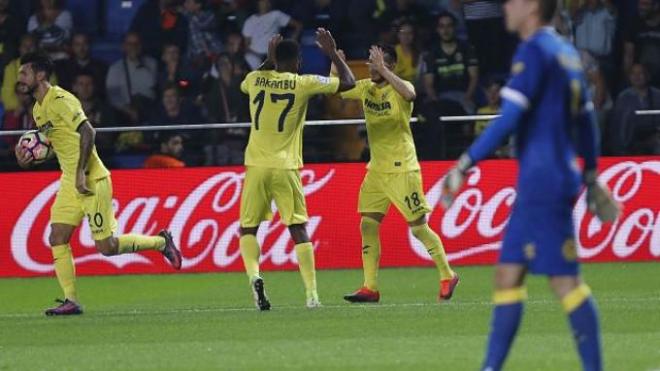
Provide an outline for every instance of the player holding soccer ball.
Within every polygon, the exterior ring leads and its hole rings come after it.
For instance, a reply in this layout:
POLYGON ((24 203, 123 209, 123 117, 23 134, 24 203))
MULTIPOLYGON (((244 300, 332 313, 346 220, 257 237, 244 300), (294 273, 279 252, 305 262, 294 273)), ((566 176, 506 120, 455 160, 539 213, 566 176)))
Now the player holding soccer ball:
MULTIPOLYGON (((147 236, 130 234, 114 237, 117 226, 112 205, 112 185, 109 172, 100 160, 94 145, 95 131, 85 115, 77 98, 62 88, 50 85, 49 78, 53 71, 53 63, 46 54, 30 53, 22 57, 18 81, 20 89, 25 93, 33 95, 35 99, 33 115, 39 131, 45 135, 52 145, 62 171, 61 184, 51 211, 51 232, 49 238, 53 256, 56 275, 64 293, 64 299, 59 306, 45 310, 45 315, 73 315, 83 313, 78 301, 76 289, 75 267, 69 242, 72 234, 86 215, 98 251, 106 256, 110 256, 147 250, 159 250, 176 270, 181 268, 181 256, 175 245, 169 232, 163 229, 158 236, 147 236)), ((35 159, 31 151, 19 143, 15 150, 19 165, 25 169, 35 165, 35 159)))
POLYGON ((350 302, 378 302, 380 298, 377 280, 381 247, 379 235, 380 225, 391 204, 395 205, 408 223, 414 236, 423 244, 438 268, 440 279, 439 301, 451 299, 454 290, 459 281, 458 275, 452 271, 447 260, 443 245, 439 237, 428 225, 426 216, 431 210, 425 199, 421 174, 410 126, 410 120, 416 95, 413 85, 397 76, 393 71, 397 58, 394 48, 387 46, 371 46, 368 66, 372 78, 359 80, 355 88, 340 94, 343 99, 359 99, 363 105, 371 157, 360 191, 358 210, 361 214, 362 257, 364 274, 364 286, 343 298, 350 302))
POLYGON ((502 101, 501 117, 495 120, 459 160, 457 165, 447 174, 444 183, 444 197, 449 205, 458 191, 469 168, 493 152, 510 134, 515 134, 519 171, 516 199, 508 224, 495 274, 494 308, 490 335, 483 370, 493 371, 501 369, 516 333, 522 316, 523 302, 527 296, 524 284, 526 272, 548 276, 551 288, 559 299, 569 319, 584 370, 602 370, 602 362, 599 325, 595 305, 588 287, 581 278, 578 265, 572 211, 582 183, 586 185, 588 207, 603 222, 614 221, 621 210, 606 188, 597 182, 597 126, 588 87, 578 54, 574 48, 547 26, 555 14, 558 0, 508 0, 505 4, 506 23, 509 30, 518 34, 522 40, 512 64, 512 79, 501 91, 502 101), (581 178, 576 157, 579 153, 585 160, 581 178))
POLYGON ((318 29, 316 34, 317 44, 323 52, 339 65, 339 78, 330 78, 323 76, 298 74, 301 61, 299 47, 295 41, 283 39, 278 35, 271 39, 267 59, 259 69, 248 74, 241 84, 241 90, 249 95, 252 124, 245 156, 246 171, 241 198, 240 215, 240 251, 255 299, 255 304, 259 310, 270 310, 270 303, 265 293, 264 283, 259 271, 260 248, 256 236, 259 225, 262 221, 272 219, 271 202, 275 201, 283 224, 287 225, 295 245, 295 250, 306 293, 306 306, 312 308, 320 306, 316 285, 314 250, 305 228, 308 217, 299 170, 302 166, 302 135, 308 100, 318 94, 332 94, 350 89, 355 85, 354 77, 345 62, 339 58, 334 38, 327 30, 318 29))

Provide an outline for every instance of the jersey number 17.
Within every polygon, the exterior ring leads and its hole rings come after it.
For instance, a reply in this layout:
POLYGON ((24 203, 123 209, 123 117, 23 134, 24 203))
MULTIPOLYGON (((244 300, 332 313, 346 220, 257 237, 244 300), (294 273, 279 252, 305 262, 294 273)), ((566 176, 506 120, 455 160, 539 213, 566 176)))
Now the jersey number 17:
MULTIPOLYGON (((295 101, 295 95, 291 93, 280 94, 270 93, 270 101, 273 103, 277 103, 278 101, 285 100, 287 101, 285 106, 280 115, 278 122, 278 132, 282 132, 284 130, 284 126, 285 120, 287 115, 291 109, 295 101)), ((255 129, 259 131, 260 125, 260 117, 265 101, 266 92, 262 89, 255 97, 252 102, 252 103, 257 105, 255 116, 255 129)))

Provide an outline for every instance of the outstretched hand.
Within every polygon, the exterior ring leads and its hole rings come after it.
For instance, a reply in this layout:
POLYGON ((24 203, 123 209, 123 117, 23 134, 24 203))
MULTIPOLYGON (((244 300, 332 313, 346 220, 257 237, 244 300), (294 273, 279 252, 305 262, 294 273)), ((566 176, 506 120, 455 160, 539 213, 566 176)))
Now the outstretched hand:
POLYGON ((283 37, 279 34, 275 34, 269 41, 267 58, 271 61, 275 62, 275 51, 277 47, 277 46, 283 39, 283 37))
MULTIPOLYGON (((337 67, 334 62, 331 63, 330 74, 334 76, 338 75, 338 71, 337 67)), ((338 51, 337 49, 337 54, 342 61, 346 61, 346 57, 344 52, 342 51, 344 50, 339 49, 338 51)))
POLYGON ((336 43, 331 33, 327 30, 323 28, 318 28, 316 32, 316 45, 321 49, 324 54, 329 55, 334 52, 336 52, 336 43))
POLYGON ((380 47, 376 46, 372 46, 369 51, 369 60, 367 64, 373 68, 378 71, 382 71, 386 69, 384 58, 384 52, 380 47))

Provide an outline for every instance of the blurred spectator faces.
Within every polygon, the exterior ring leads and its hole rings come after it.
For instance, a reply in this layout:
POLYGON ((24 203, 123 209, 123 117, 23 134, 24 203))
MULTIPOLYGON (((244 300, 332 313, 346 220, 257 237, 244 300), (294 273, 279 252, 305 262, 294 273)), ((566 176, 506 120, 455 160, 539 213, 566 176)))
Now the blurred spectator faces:
POLYGON ((629 77, 630 81, 632 87, 638 90, 645 90, 648 86, 648 82, 649 78, 647 69, 641 64, 634 64, 631 69, 629 77))
POLYGON ((438 19, 436 30, 438 34, 443 42, 451 42, 455 40, 455 20, 452 16, 448 14, 443 14, 438 19))
POLYGON ((136 33, 130 32, 125 36, 123 46, 123 50, 125 54, 129 59, 134 60, 138 59, 141 55, 142 49, 142 44, 139 35, 136 33))
POLYGON ((74 94, 82 101, 87 101, 91 100, 94 96, 95 90, 93 77, 90 75, 82 74, 77 76, 76 75, 72 88, 74 94))
POLYGON ((89 40, 86 34, 78 33, 73 36, 71 43, 71 47, 72 53, 75 58, 79 60, 87 60, 89 57, 89 51, 90 49, 89 40))
POLYGON ((178 114, 181 106, 181 101, 179 92, 177 86, 169 86, 165 88, 162 94, 162 102, 163 106, 168 114, 171 113, 178 114))

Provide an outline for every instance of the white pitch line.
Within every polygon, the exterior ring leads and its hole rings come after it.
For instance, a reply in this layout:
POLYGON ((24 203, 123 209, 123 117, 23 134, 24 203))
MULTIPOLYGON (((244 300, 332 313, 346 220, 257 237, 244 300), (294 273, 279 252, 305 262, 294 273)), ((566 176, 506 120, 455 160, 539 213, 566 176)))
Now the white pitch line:
MULTIPOLYGON (((434 306, 439 308, 446 307, 448 308, 460 306, 488 306, 492 305, 492 301, 453 301, 455 302, 441 303, 422 302, 416 303, 355 304, 333 305, 325 305, 317 309, 307 309, 302 305, 284 305, 280 306, 274 305, 272 311, 275 312, 282 310, 300 310, 321 311, 325 309, 356 309, 371 310, 404 307, 429 307, 434 306)), ((191 313, 221 313, 244 312, 258 312, 254 307, 230 307, 224 308, 190 308, 163 310, 146 310, 140 309, 125 311, 94 311, 90 312, 90 316, 101 317, 109 316, 116 317, 130 315, 157 315, 191 313)), ((660 297, 649 297, 645 298, 606 298, 596 299, 598 303, 624 303, 628 302, 633 303, 656 302, 660 302, 660 297)), ((6 314, 0 314, 0 319, 23 318, 41 318, 45 315, 34 313, 8 313, 6 314)), ((526 300, 525 304, 558 304, 558 301, 553 299, 526 300)))

